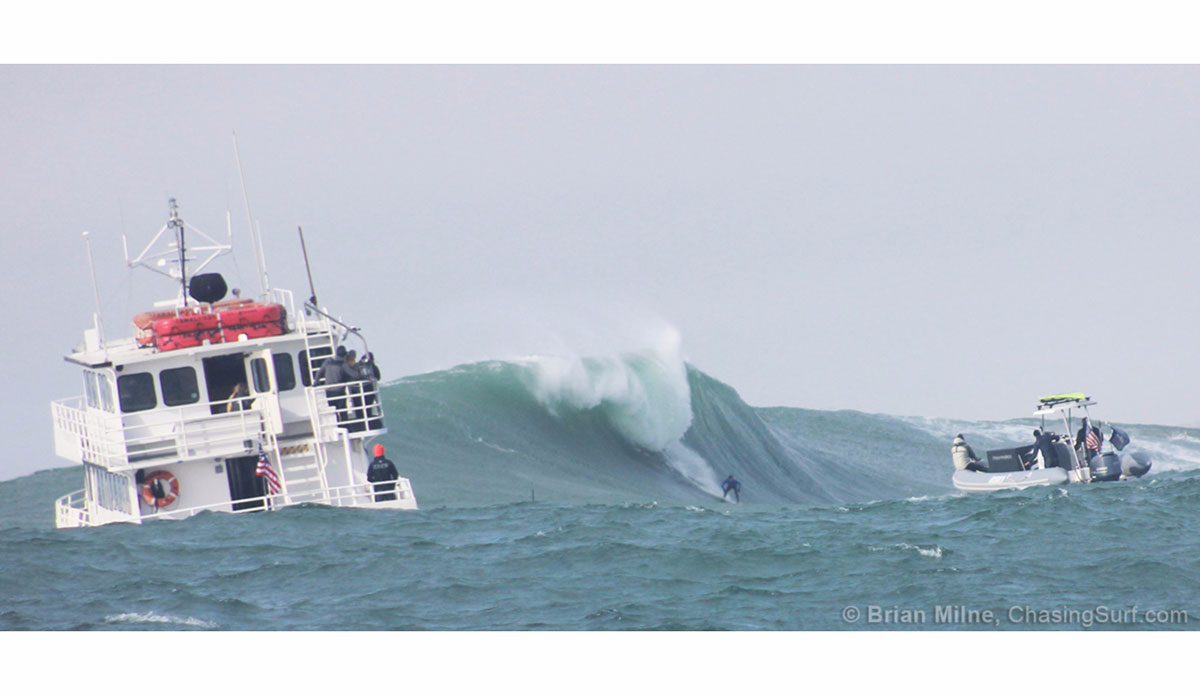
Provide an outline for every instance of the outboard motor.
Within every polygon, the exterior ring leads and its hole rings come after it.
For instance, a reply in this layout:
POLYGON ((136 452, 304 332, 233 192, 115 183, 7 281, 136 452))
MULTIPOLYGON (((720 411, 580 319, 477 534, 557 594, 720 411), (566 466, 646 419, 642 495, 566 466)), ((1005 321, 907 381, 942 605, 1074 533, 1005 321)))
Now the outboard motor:
POLYGON ((1133 452, 1129 453, 1124 453, 1120 456, 1121 470, 1123 476, 1130 477, 1140 477, 1150 470, 1151 464, 1151 459, 1147 454, 1140 452, 1133 452))
POLYGON ((1093 480, 1104 481, 1118 480, 1123 473, 1122 458, 1112 451, 1101 455, 1096 455, 1092 457, 1088 463, 1093 480))

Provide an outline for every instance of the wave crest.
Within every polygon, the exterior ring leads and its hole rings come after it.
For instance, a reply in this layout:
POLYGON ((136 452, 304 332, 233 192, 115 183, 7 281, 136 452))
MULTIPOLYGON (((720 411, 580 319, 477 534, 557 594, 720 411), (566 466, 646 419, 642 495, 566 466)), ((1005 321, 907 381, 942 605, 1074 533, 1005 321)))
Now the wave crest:
POLYGON ((657 345, 643 350, 607 356, 539 356, 526 358, 518 362, 526 367, 525 375, 526 385, 541 405, 556 415, 594 410, 603 414, 612 428, 631 444, 648 451, 661 452, 680 440, 692 424, 691 394, 679 336, 675 330, 664 333, 657 345))

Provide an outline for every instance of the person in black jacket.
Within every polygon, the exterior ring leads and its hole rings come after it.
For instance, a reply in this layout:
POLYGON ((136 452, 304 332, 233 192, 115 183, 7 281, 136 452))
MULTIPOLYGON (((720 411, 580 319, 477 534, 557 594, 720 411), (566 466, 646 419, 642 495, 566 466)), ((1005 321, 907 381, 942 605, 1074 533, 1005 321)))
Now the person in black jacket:
POLYGON ((382 444, 376 444, 374 448, 374 457, 368 466, 367 473, 367 481, 373 483, 374 498, 376 502, 396 500, 395 481, 400 477, 394 463, 384 457, 385 449, 382 444))
POLYGON ((383 424, 379 409, 376 405, 381 374, 379 369, 374 362, 374 358, 372 352, 366 352, 358 365, 358 379, 363 382, 362 387, 365 393, 364 400, 366 416, 369 420, 368 425, 370 429, 377 429, 382 428, 383 424))
MULTIPOLYGON (((346 346, 339 346, 336 351, 335 356, 327 359, 322 363, 320 372, 324 385, 330 386, 344 383, 345 360, 347 353, 346 346)), ((327 396, 331 405, 337 412, 337 416, 339 423, 345 419, 345 412, 346 402, 344 386, 327 389, 327 396)))
POLYGON ((1102 437, 1100 428, 1092 425, 1086 418, 1076 435, 1075 443, 1077 452, 1081 462, 1088 462, 1094 456, 1099 454, 1102 442, 1102 437), (1095 435, 1093 440, 1094 444, 1089 442, 1087 436, 1089 431, 1095 435))
POLYGON ((357 352, 352 349, 345 353, 343 361, 341 365, 341 373, 342 371, 341 382, 346 383, 358 380, 358 371, 359 367, 357 361, 357 352))
POLYGON ((363 376, 359 377, 365 379, 370 379, 377 382, 380 380, 381 376, 380 370, 375 363, 373 353, 367 352, 360 363, 360 372, 363 376))
POLYGON ((362 409, 362 385, 360 381, 359 368, 356 358, 357 354, 355 350, 349 350, 341 366, 341 383, 347 384, 344 391, 347 395, 346 401, 350 407, 346 415, 347 429, 354 432, 361 431, 365 428, 362 409))
POLYGON ((1058 436, 1052 433, 1044 432, 1040 429, 1034 429, 1033 434, 1036 440, 1034 446, 1036 451, 1041 453, 1042 461, 1045 468, 1058 467, 1060 464, 1054 444, 1058 439, 1058 436))
POLYGON ((337 347, 335 355, 323 361, 320 367, 320 375, 322 383, 329 385, 341 383, 343 380, 344 365, 347 354, 347 348, 343 345, 337 347))

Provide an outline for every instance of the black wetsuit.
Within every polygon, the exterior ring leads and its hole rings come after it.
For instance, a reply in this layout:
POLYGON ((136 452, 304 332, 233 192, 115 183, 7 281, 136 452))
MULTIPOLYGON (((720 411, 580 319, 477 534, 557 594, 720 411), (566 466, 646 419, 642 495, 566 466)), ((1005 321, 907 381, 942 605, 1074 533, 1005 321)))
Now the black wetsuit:
POLYGON ((1044 464, 1046 468, 1059 467, 1059 462, 1057 452, 1054 445, 1054 437, 1049 433, 1044 432, 1036 438, 1035 449, 1041 452, 1044 464))
POLYGON ((374 483, 374 498, 376 502, 396 500, 394 481, 400 477, 394 464, 386 458, 380 456, 373 459, 368 466, 367 477, 368 482, 374 483))
POLYGON ((723 494, 723 498, 727 497, 729 492, 733 491, 735 495, 735 501, 740 501, 740 495, 741 483, 731 476, 729 476, 722 484, 723 494))

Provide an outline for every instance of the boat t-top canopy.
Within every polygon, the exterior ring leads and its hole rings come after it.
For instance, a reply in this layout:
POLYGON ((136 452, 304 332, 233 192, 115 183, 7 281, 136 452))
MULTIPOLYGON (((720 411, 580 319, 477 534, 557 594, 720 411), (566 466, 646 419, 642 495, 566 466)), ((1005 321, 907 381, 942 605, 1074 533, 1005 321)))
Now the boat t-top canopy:
POLYGON ((1097 404, 1083 393, 1067 393, 1051 395, 1040 398, 1034 416, 1070 409, 1095 405, 1097 404))

